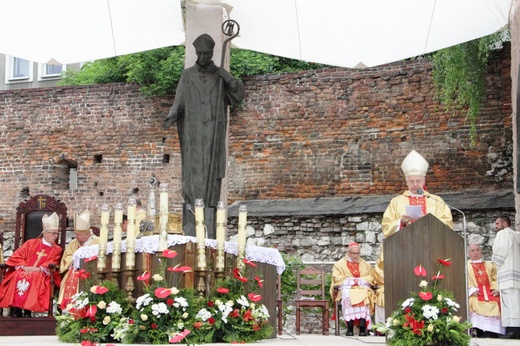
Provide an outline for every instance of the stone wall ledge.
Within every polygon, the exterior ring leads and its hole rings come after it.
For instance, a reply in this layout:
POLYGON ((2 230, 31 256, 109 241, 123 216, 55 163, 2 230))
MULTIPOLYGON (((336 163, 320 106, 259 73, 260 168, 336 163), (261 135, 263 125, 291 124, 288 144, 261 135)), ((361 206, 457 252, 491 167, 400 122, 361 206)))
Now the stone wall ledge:
MULTIPOLYGON (((282 216, 337 215, 351 215, 377 213, 384 213, 389 201, 396 195, 351 195, 353 196, 335 197, 321 197, 305 199, 253 200, 249 200, 233 203, 228 209, 228 216, 237 218, 239 205, 243 204, 247 205, 248 215, 253 217, 282 216)), ((514 210, 515 206, 514 201, 514 195, 512 190, 503 190, 484 192, 476 191, 471 191, 455 193, 438 193, 448 205, 464 211, 514 210)))

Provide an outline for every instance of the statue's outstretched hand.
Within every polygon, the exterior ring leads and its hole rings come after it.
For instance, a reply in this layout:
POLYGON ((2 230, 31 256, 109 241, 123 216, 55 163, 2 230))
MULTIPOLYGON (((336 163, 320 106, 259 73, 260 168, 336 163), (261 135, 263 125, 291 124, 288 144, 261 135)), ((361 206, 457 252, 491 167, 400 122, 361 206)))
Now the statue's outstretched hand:
POLYGON ((168 129, 174 121, 175 119, 175 114, 168 114, 168 116, 164 119, 162 127, 163 131, 164 130, 168 129))

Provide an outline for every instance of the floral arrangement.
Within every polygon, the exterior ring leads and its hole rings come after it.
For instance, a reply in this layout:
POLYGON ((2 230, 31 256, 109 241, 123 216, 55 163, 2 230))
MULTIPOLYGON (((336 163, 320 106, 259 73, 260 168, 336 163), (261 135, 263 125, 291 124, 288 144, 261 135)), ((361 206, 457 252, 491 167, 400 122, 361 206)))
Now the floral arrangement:
MULTIPOLYGON (((422 289, 418 292, 412 292, 410 297, 401 303, 400 309, 394 311, 387 321, 386 326, 377 328, 378 332, 388 333, 388 345, 401 346, 447 345, 454 346, 469 345, 470 337, 467 332, 471 324, 462 320, 456 313, 460 307, 455 300, 452 292, 438 288, 437 283, 444 278, 442 268, 453 263, 449 260, 438 259, 437 263, 438 269, 437 274, 432 277, 433 284, 430 286, 426 280, 422 280, 419 285, 422 289)), ((420 265, 414 268, 415 275, 419 277, 427 277, 427 271, 420 265)))
MULTIPOLYGON (((195 290, 168 286, 176 272, 182 274, 194 271, 189 267, 178 264, 174 267, 166 267, 167 263, 159 256, 159 272, 153 275, 146 271, 136 278, 144 283, 143 294, 133 302, 128 299, 127 293, 109 281, 105 281, 99 286, 91 286, 90 290, 78 293, 70 301, 62 303, 65 313, 58 317, 57 334, 60 341, 70 343, 81 342, 82 346, 90 346, 108 342, 159 344, 183 342, 189 344, 224 342, 232 343, 253 342, 270 337, 273 332, 272 326, 268 323, 269 315, 267 308, 260 302, 263 297, 253 292, 262 286, 263 282, 259 275, 249 278, 236 267, 228 276, 216 280, 207 298, 199 296, 195 290)), ((172 258, 176 256, 176 251, 166 250, 161 255, 165 258, 172 258)), ((87 281, 90 275, 87 271, 81 270, 78 275, 87 281)), ((244 263, 253 268, 256 264, 244 258, 244 263)))
MULTIPOLYGON (((82 345, 89 345, 98 342, 112 342, 115 340, 111 335, 113 330, 119 324, 120 318, 129 312, 131 305, 127 298, 127 293, 123 290, 119 289, 112 281, 105 280, 99 285, 90 286, 90 272, 86 270, 82 269, 75 273, 84 284, 85 287, 90 287, 89 291, 82 291, 68 299, 64 299, 61 304, 62 315, 56 316, 57 322, 57 326, 56 331, 60 341, 68 343, 82 342, 82 345)), ((97 258, 93 257, 84 261, 89 263, 97 258)))

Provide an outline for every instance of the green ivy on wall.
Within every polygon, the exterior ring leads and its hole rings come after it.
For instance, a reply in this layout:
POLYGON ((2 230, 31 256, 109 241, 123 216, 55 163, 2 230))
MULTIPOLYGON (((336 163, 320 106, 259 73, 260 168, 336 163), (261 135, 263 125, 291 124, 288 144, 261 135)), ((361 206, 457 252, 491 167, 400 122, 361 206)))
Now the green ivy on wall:
POLYGON ((433 53, 433 77, 437 96, 445 106, 453 111, 460 109, 467 110, 467 117, 470 128, 470 138, 472 143, 475 144, 476 132, 476 126, 481 103, 485 100, 486 94, 486 78, 489 58, 492 50, 499 46, 503 41, 507 39, 508 33, 501 32, 441 50, 433 53))

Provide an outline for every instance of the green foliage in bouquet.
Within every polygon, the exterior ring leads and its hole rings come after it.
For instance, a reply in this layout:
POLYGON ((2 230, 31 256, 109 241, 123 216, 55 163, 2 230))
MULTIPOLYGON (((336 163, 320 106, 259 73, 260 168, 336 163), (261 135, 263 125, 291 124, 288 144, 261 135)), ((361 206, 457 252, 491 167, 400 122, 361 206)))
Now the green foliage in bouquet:
MULTIPOLYGON (((429 286, 428 282, 424 280, 420 281, 421 292, 412 292, 409 298, 400 303, 400 308, 392 313, 388 319, 385 327, 380 327, 377 331, 386 332, 388 336, 387 344, 395 346, 423 346, 427 345, 456 346, 464 346, 469 344, 470 338, 467 331, 472 325, 467 322, 462 322, 460 317, 455 314, 460 307, 455 301, 452 292, 438 288, 437 283, 445 277, 441 272, 443 266, 451 266, 451 260, 438 260, 438 273, 432 277, 433 285, 429 286)), ((414 269, 415 275, 425 277, 427 274, 425 269, 420 265, 414 269)))
POLYGON ((269 322, 269 313, 265 305, 260 303, 262 296, 254 292, 263 286, 263 281, 259 276, 247 275, 247 268, 257 266, 254 262, 244 259, 246 266, 244 274, 237 268, 232 269, 232 275, 216 280, 215 284, 210 293, 206 306, 198 311, 189 340, 196 342, 226 342, 230 343, 239 342, 249 343, 271 337, 273 329, 269 322))
POLYGON ((174 273, 182 274, 192 272, 192 268, 184 266, 167 267, 166 258, 173 258, 178 254, 174 251, 165 250, 159 258, 159 272, 153 275, 146 272, 136 278, 146 284, 142 295, 136 299, 134 307, 129 316, 120 320, 118 325, 115 329, 115 338, 125 343, 167 344, 173 340, 181 340, 191 332, 187 327, 191 326, 193 317, 198 310, 199 305, 203 303, 194 290, 174 287, 167 287, 168 282, 172 282, 174 273), (151 280, 151 285, 147 284, 151 280))
MULTIPOLYGON (((63 314, 56 316, 57 322, 56 333, 60 342, 71 343, 89 341, 94 343, 103 342, 113 342, 112 332, 119 322, 122 316, 128 313, 131 303, 127 298, 127 293, 123 290, 119 289, 116 284, 110 281, 104 281, 98 286, 91 286, 89 281, 90 277, 90 272, 86 270, 82 269, 76 272, 80 280, 85 282, 85 287, 91 288, 87 291, 82 291, 76 294, 71 299, 64 299, 61 305, 63 314)), ((91 258, 90 261, 96 258, 91 258)))

